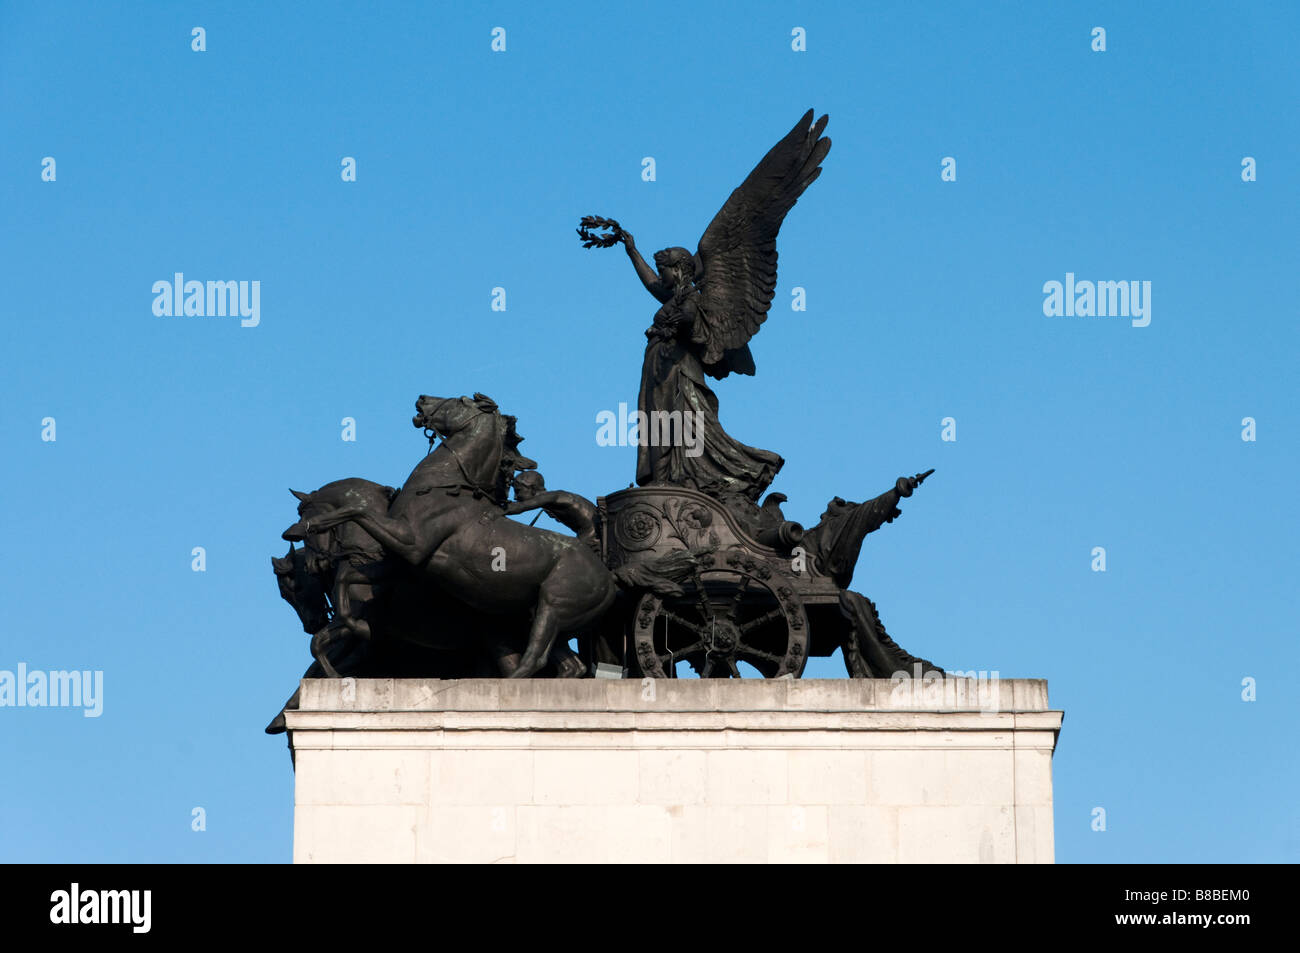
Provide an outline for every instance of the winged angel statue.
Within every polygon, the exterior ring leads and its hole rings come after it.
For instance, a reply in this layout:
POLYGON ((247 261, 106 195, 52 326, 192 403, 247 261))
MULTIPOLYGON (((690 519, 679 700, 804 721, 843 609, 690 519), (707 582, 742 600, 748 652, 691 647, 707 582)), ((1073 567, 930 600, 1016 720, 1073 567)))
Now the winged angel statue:
POLYGON ((608 247, 622 242, 645 288, 661 303, 647 337, 638 402, 642 432, 649 420, 693 420, 697 438, 689 441, 638 440, 637 484, 666 484, 691 487, 723 500, 755 504, 785 462, 777 453, 745 445, 727 434, 718 421, 718 402, 704 375, 720 380, 732 373, 753 375, 756 367, 748 344, 766 318, 775 293, 777 270, 776 236, 786 216, 805 189, 818 177, 832 140, 821 136, 829 117, 814 120, 812 109, 771 149, 732 194, 705 230, 695 254, 683 247, 670 247, 654 253, 655 271, 650 268, 637 249, 633 236, 615 221, 588 215, 578 230, 585 247, 608 247), (591 229, 609 229, 604 235, 591 229))
MULTIPOLYGON (((756 372, 749 346, 773 302, 777 276, 776 237, 789 210, 818 175, 831 144, 811 109, 759 162, 708 225, 695 252, 674 246, 655 253, 653 271, 637 250, 633 236, 612 220, 587 215, 577 229, 586 247, 624 246, 642 283, 661 305, 649 327, 639 392, 637 482, 642 485, 590 501, 572 492, 547 492, 535 462, 519 454, 516 420, 484 395, 418 398, 412 424, 430 437, 430 447, 400 489, 358 478, 338 480, 298 497, 298 521, 283 532, 291 551, 273 562, 281 595, 297 611, 316 660, 306 674, 382 677, 581 676, 599 662, 638 676, 673 677, 682 661, 703 677, 738 677, 742 660, 767 677, 798 675, 810 655, 827 655, 839 648, 853 677, 886 677, 905 670, 919 678, 938 667, 906 652, 887 634, 873 602, 849 588, 865 537, 902 514, 899 506, 932 471, 901 477, 890 490, 859 504, 835 496, 811 530, 785 517, 780 492, 763 495, 784 463, 779 454, 743 444, 723 431, 709 379, 756 372), (576 539, 508 519, 539 506, 578 533, 576 539), (488 573, 481 562, 486 552, 509 557, 510 573, 488 573), (567 647, 573 637, 580 639, 582 658, 567 647)), ((283 712, 267 731, 285 731, 288 721, 283 712)))

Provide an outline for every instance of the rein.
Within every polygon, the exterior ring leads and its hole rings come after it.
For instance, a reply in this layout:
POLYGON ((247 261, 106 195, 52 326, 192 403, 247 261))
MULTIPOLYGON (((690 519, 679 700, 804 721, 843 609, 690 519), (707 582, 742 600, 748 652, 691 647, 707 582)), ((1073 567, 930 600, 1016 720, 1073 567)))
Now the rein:
POLYGON ((426 453, 426 457, 435 451, 435 440, 441 438, 441 446, 450 453, 466 483, 462 484, 448 484, 427 487, 416 491, 416 495, 424 495, 435 489, 459 490, 464 489, 471 490, 475 497, 483 497, 496 500, 495 490, 486 488, 474 481, 468 473, 459 454, 448 442, 447 437, 438 433, 430 428, 425 427, 424 431, 429 443, 429 449, 426 453))

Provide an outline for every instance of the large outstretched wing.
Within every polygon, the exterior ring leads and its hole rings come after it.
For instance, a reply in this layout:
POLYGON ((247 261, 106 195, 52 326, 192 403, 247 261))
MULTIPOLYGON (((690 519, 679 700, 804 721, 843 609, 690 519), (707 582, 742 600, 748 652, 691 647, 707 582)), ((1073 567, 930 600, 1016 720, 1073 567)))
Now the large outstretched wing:
POLYGON ((777 264, 776 238, 784 218, 806 188, 821 172, 820 164, 829 151, 832 140, 820 137, 829 117, 823 116, 813 124, 814 111, 810 109, 786 136, 773 147, 732 194, 704 232, 699 245, 700 314, 694 329, 695 340, 704 346, 703 361, 707 373, 720 379, 730 373, 754 374, 754 364, 747 345, 765 319, 775 292, 777 264))

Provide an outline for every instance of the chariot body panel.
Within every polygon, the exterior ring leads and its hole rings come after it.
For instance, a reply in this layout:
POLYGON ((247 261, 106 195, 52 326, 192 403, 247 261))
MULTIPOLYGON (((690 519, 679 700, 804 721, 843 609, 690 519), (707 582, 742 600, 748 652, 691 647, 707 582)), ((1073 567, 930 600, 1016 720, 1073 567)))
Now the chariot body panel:
POLYGON ((782 534, 776 526, 764 534, 774 545, 765 544, 721 501, 693 489, 654 485, 623 490, 598 499, 603 559, 610 570, 649 565, 673 554, 696 554, 696 568, 677 595, 628 590, 623 612, 616 613, 618 626, 605 629, 606 655, 615 655, 630 675, 672 678, 687 674, 683 663, 701 677, 800 677, 810 655, 829 656, 842 645, 850 629, 840 609, 839 589, 798 544, 803 531, 794 523, 782 534))

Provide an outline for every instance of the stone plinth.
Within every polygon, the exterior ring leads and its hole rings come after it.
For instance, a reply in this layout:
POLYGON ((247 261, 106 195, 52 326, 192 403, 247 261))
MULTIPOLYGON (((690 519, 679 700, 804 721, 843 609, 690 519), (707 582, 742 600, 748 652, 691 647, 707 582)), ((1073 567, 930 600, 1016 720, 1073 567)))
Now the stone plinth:
POLYGON ((294 862, 1053 862, 1052 761, 1063 713, 1049 710, 1045 680, 1015 680, 893 684, 883 680, 303 680, 300 710, 287 714, 296 767, 294 862))

